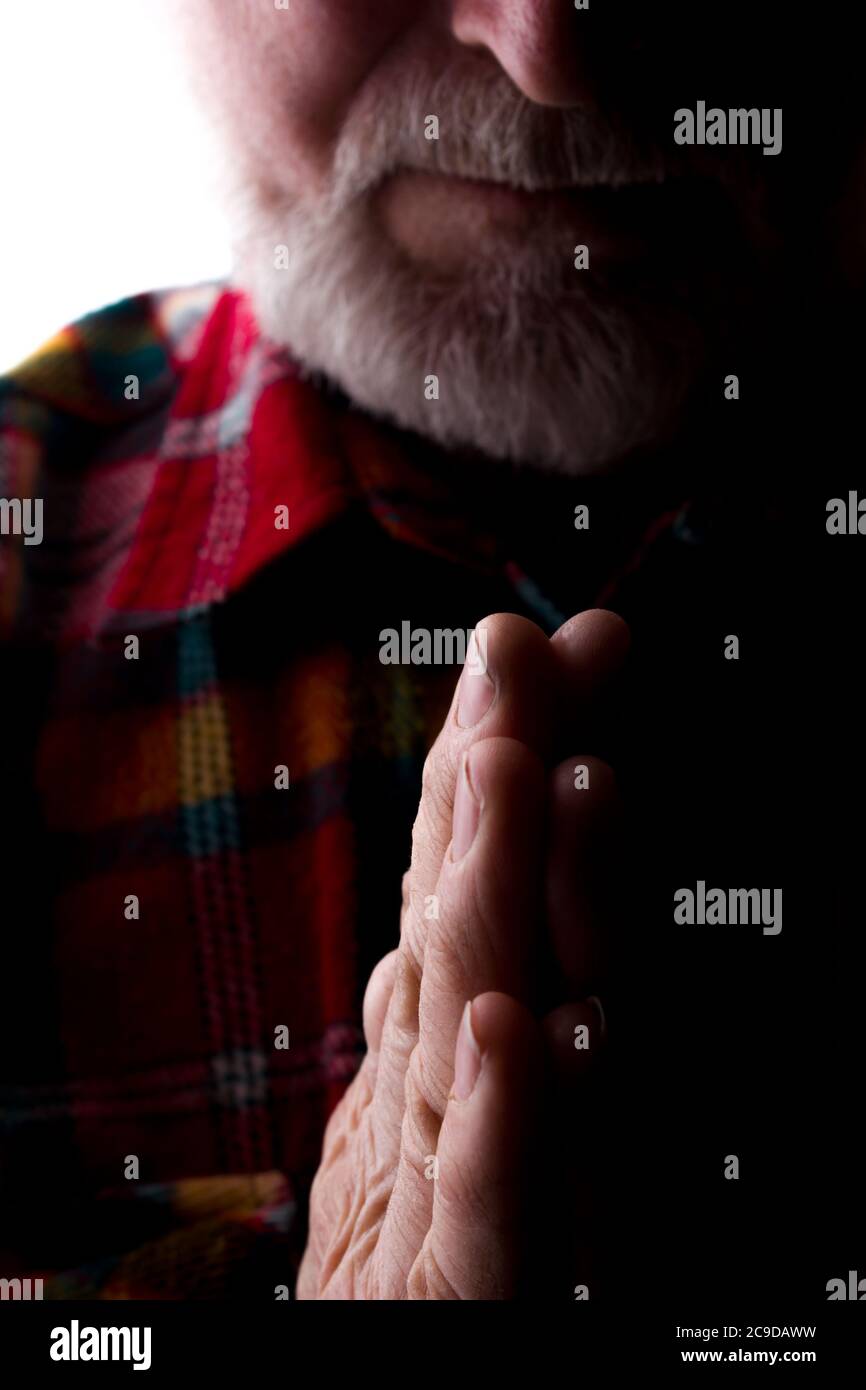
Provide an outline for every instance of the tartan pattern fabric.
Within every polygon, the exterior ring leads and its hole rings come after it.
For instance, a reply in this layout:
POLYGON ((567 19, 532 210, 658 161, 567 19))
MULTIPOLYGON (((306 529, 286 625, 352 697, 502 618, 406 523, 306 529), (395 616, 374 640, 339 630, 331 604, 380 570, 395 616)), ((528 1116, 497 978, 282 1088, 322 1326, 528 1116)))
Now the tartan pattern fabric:
MULTIPOLYGON (((0 1252, 3 1271, 45 1276, 47 1297, 273 1297, 273 1285, 292 1282, 304 1241, 305 1207, 327 1117, 362 1057, 361 1000, 371 965, 396 942, 400 889, 424 758, 450 704, 455 670, 382 665, 378 632, 410 614, 421 625, 467 628, 498 607, 531 614, 551 632, 566 613, 509 554, 468 485, 430 468, 422 450, 303 377, 288 356, 261 338, 244 296, 220 285, 139 296, 83 319, 0 384, 0 496, 44 499, 45 541, 30 549, 14 536, 0 538, 5 802, 15 810, 6 836, 8 937, 0 1011, 3 1040, 0 1082, 0 1252), (139 1157, 140 1181, 123 1181, 128 1156, 139 1157), (274 1047, 279 1026, 289 1028, 289 1048, 274 1047), (277 768, 289 769, 289 789, 277 789, 277 768), (138 660, 127 659, 129 637, 139 640, 138 660)), ((572 586, 574 606, 613 591, 611 566, 572 586)), ((676 508, 654 522, 651 544, 672 545, 676 508)), ((617 562, 631 574, 628 546, 617 562)))

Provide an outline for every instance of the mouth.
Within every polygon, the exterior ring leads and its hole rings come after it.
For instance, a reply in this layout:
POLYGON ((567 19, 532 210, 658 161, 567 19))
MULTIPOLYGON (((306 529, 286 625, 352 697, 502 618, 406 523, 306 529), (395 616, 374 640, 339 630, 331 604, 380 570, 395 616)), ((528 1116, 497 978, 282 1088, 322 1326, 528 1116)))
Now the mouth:
POLYGON ((508 245, 530 244, 549 249, 587 247, 589 267, 607 268, 694 255, 697 240, 706 255, 707 241, 730 231, 732 212, 729 198, 718 180, 692 176, 653 177, 642 181, 528 189, 499 181, 401 168, 385 179, 376 192, 376 206, 387 231, 416 257, 441 264, 486 257, 508 245))

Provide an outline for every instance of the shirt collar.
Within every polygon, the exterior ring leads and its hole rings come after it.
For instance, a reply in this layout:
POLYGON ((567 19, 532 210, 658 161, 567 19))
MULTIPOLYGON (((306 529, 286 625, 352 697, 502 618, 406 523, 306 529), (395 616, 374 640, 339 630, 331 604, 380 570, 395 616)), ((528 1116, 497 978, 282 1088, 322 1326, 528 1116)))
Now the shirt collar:
MULTIPOLYGON (((174 344, 177 385, 156 455, 153 482, 128 554, 109 597, 109 626, 151 626, 224 600, 263 567, 353 507, 363 505, 394 538, 454 560, 487 568, 496 562, 496 541, 483 525, 481 506, 463 505, 467 489, 460 488, 461 506, 455 509, 449 464, 430 467, 425 447, 354 409, 344 398, 309 380, 286 352, 263 338, 246 298, 234 290, 223 291, 204 322, 180 336, 174 324, 163 324, 165 340, 174 344)), ((176 309, 165 305, 163 317, 176 309)))

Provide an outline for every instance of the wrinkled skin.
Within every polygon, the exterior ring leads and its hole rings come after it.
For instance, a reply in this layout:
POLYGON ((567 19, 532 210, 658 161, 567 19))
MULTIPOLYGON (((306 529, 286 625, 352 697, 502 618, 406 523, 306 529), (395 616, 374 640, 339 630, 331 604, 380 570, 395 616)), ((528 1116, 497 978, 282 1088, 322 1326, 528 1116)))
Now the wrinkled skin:
POLYGON ((594 693, 621 661, 628 644, 627 628, 614 614, 598 611, 574 618, 550 641, 527 620, 503 614, 485 620, 488 672, 495 690, 484 714, 483 676, 465 669, 447 720, 428 758, 404 891, 399 947, 378 964, 366 992, 364 1022, 368 1051, 362 1068, 330 1120, 311 1200, 309 1243, 299 1278, 298 1297, 357 1299, 502 1299, 514 1296, 519 1280, 532 1137, 545 1132, 541 1101, 552 1075, 578 1089, 603 1040, 604 1014, 586 992, 598 980, 604 951, 586 863, 589 824, 615 827, 613 774, 594 758, 572 757, 551 768, 551 754, 570 730, 562 709, 589 713, 594 693), (558 998, 545 1000, 546 1017, 536 1018, 539 954, 548 945, 558 965, 558 998), (476 828, 465 784, 466 768, 479 806, 476 828), (574 768, 586 765, 590 786, 577 788, 574 768), (472 1041, 464 1019, 471 1002, 472 1041), (481 1069, 473 1088, 474 1057, 481 1069))

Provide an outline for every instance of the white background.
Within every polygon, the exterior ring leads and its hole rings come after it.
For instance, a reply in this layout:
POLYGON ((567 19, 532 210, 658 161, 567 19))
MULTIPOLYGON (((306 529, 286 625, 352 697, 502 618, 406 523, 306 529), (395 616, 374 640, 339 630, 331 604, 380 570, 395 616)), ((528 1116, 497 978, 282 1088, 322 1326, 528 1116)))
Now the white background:
POLYGON ((228 236, 214 190, 215 158, 204 123, 186 87, 181 57, 159 0, 0 0, 0 372, 4 372, 75 317, 134 292, 191 283, 225 274, 229 264, 228 236))

